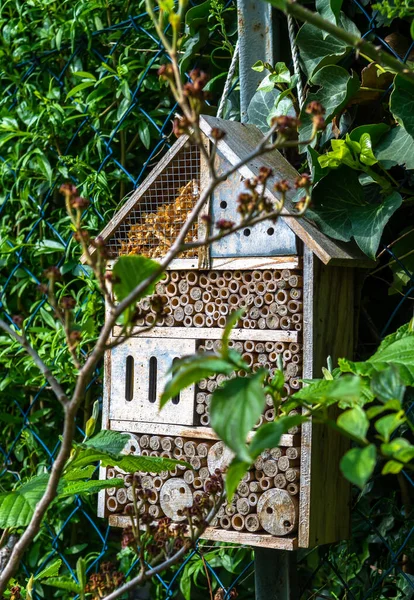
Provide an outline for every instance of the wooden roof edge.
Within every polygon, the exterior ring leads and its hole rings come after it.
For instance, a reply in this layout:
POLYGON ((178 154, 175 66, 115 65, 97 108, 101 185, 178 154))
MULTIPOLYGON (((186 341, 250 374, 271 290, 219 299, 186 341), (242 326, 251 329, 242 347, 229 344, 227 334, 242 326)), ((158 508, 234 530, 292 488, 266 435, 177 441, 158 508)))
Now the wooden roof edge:
MULTIPOLYGON (((293 218, 295 213, 293 203, 288 199, 285 205, 286 211, 286 217, 281 217, 294 232, 315 254, 324 264, 334 266, 348 266, 364 268, 372 268, 376 263, 364 254, 353 241, 345 243, 337 241, 325 235, 313 222, 305 218, 297 219, 293 218), (289 219, 288 215, 293 215, 289 219)), ((211 130, 216 127, 224 131, 226 135, 217 143, 217 147, 230 162, 238 161, 246 157, 253 152, 263 136, 259 129, 251 124, 242 124, 235 121, 228 121, 207 115, 201 115, 200 120, 200 130, 211 139, 211 130)), ((269 167, 286 179, 292 181, 298 176, 298 172, 293 167, 277 149, 247 162, 240 170, 241 175, 250 177, 256 175, 260 166, 264 165, 269 167)), ((271 189, 267 189, 271 195, 276 197, 271 189)))
MULTIPOLYGON (((109 222, 98 235, 106 241, 115 233, 121 223, 134 208, 141 197, 154 182, 157 177, 168 167, 170 163, 186 144, 190 137, 184 134, 176 141, 155 166, 144 180, 120 209, 114 215, 109 222)), ((81 264, 86 264, 86 257, 83 253, 80 259, 81 264)), ((96 248, 89 245, 89 251, 92 256, 95 252, 96 248)))

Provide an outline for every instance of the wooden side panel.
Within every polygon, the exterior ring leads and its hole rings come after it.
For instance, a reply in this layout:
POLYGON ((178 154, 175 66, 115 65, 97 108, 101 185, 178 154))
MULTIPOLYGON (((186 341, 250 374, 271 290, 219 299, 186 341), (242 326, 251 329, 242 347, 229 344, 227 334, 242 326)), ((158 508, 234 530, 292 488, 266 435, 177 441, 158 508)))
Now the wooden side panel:
MULTIPOLYGON (((339 464, 341 458, 349 447, 349 441, 326 426, 320 425, 308 424, 302 428, 302 464, 301 505, 299 540, 299 546, 305 547, 334 542, 348 537, 350 530, 350 486, 340 473, 339 464)), ((326 365, 327 356, 331 356, 335 367, 340 356, 352 357, 354 340, 354 269, 325 266, 308 251, 305 251, 305 295, 308 299, 308 305, 305 309, 304 322, 305 368, 304 377, 321 377, 321 368, 326 365)))

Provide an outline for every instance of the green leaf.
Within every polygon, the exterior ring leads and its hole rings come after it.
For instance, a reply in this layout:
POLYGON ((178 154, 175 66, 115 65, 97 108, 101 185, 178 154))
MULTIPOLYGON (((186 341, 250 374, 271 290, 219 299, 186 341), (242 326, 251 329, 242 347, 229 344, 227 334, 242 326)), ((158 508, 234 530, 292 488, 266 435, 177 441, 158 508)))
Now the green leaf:
POLYGON ((249 449, 250 454, 253 459, 257 458, 264 450, 274 448, 278 446, 282 435, 288 432, 290 428, 301 424, 306 420, 306 416, 298 415, 294 415, 290 416, 286 415, 278 418, 276 421, 267 423, 260 427, 255 434, 250 444, 249 449))
POLYGON ((141 140, 143 144, 146 149, 149 149, 151 142, 151 135, 148 123, 145 121, 140 121, 138 125, 138 133, 141 140))
POLYGON ((385 416, 379 419, 375 423, 375 427, 384 442, 388 442, 393 432, 401 425, 406 421, 405 413, 402 409, 402 411, 385 416))
POLYGON ((322 404, 329 406, 340 401, 345 403, 351 406, 359 404, 361 393, 361 381, 359 377, 349 376, 343 376, 338 379, 330 380, 317 380, 309 385, 304 387, 293 395, 293 399, 298 399, 303 400, 310 404, 322 404))
POLYGON ((392 129, 388 134, 383 137, 378 145, 374 149, 375 155, 380 163, 387 169, 397 165, 403 166, 407 169, 414 169, 414 139, 403 127, 399 126, 392 129))
POLYGON ((70 482, 66 480, 63 480, 63 484, 60 489, 58 494, 58 498, 64 498, 76 495, 89 494, 93 494, 98 492, 103 489, 111 487, 122 487, 124 484, 121 479, 113 479, 109 480, 100 480, 80 481, 70 482))
POLYGON ((95 465, 91 465, 86 467, 80 468, 71 468, 70 463, 66 469, 65 473, 63 477, 66 481, 76 481, 81 480, 88 479, 92 477, 96 469, 95 465))
POLYGON ((243 477, 249 469, 253 461, 246 462, 242 461, 235 457, 230 464, 227 470, 225 478, 225 486, 227 499, 230 503, 238 486, 243 477))
POLYGON ((230 375, 234 370, 234 365, 222 358, 214 354, 203 353, 188 357, 175 362, 173 366, 173 376, 166 384, 160 400, 160 407, 162 408, 168 400, 178 395, 180 391, 197 382, 212 375, 217 374, 230 375))
MULTIPOLYGON (((156 272, 160 268, 158 263, 150 259, 140 255, 129 255, 127 256, 121 256, 115 263, 113 269, 114 282, 113 287, 114 293, 118 301, 122 301, 141 283, 156 272)), ((155 292, 155 286, 164 276, 163 272, 155 278, 155 279, 139 296, 136 301, 155 292)), ((125 311, 124 316, 128 321, 136 308, 134 304, 125 311)))
POLYGON ((335 64, 348 53, 350 49, 345 43, 330 35, 327 35, 315 26, 308 24, 304 24, 300 29, 297 36, 297 44, 300 51, 300 55, 305 67, 305 71, 310 79, 316 70, 329 65, 335 64))
POLYGON ((248 122, 257 126, 264 134, 269 130, 268 117, 276 102, 281 92, 277 89, 273 89, 267 92, 260 90, 256 92, 251 100, 247 110, 248 122))
POLYGON ((98 434, 89 439, 82 444, 83 447, 90 447, 98 450, 102 450, 116 454, 121 453, 130 437, 126 434, 110 430, 101 430, 98 434))
POLYGON ((274 83, 284 83, 289 84, 291 80, 291 75, 289 69, 284 62, 277 62, 270 76, 270 80, 274 83))
POLYGON ((371 139, 369 133, 365 132, 367 133, 362 134, 359 143, 361 147, 361 150, 359 158, 364 165, 371 166, 377 163, 378 161, 374 155, 372 149, 372 144, 371 139))
POLYGON ((244 313, 244 309, 240 309, 230 313, 226 321, 226 325, 223 332, 222 339, 222 348, 226 348, 225 349, 227 353, 228 347, 229 338, 233 329, 237 323, 242 317, 244 313))
POLYGON ((396 461, 392 460, 386 462, 381 472, 383 474, 381 475, 393 474, 397 474, 401 472, 401 471, 404 467, 404 465, 396 461))
POLYGON ((364 448, 353 448, 346 453, 341 460, 340 467, 343 474, 349 481, 362 489, 370 478, 375 468, 377 457, 376 452, 376 448, 374 444, 371 444, 364 448))
POLYGON ((86 568, 87 565, 85 560, 83 557, 79 557, 76 564, 76 573, 79 587, 81 591, 81 600, 83 600, 85 596, 85 588, 87 583, 86 568))
POLYGON ((91 87, 95 86, 95 81, 86 81, 76 86, 71 90, 69 92, 66 97, 66 101, 67 100, 78 93, 78 92, 91 87))
POLYGON ((287 6, 287 0, 265 0, 267 1, 273 6, 278 9, 282 11, 285 11, 287 6))
POLYGON ((251 68, 255 71, 258 72, 262 72, 265 70, 265 66, 263 61, 262 60, 258 60, 251 68))
POLYGON ((181 464, 190 467, 186 462, 162 457, 146 456, 139 456, 116 454, 86 447, 79 445, 82 449, 71 463, 72 467, 78 468, 101 461, 102 466, 109 466, 121 468, 127 472, 143 471, 144 472, 160 472, 174 469, 177 464, 181 464))
POLYGON ((49 578, 41 583, 47 585, 77 594, 81 593, 80 592, 80 586, 71 578, 62 576, 60 577, 55 577, 49 578))
POLYGON ((353 129, 349 134, 349 138, 353 141, 359 142, 361 137, 364 133, 368 133, 374 146, 378 143, 381 138, 390 130, 389 126, 384 123, 374 124, 362 125, 353 129))
POLYGON ((317 223, 325 234, 340 241, 349 241, 353 237, 360 248, 369 257, 374 259, 379 245, 383 229, 393 214, 401 205, 402 199, 399 193, 394 191, 381 202, 377 203, 367 203, 365 199, 364 190, 359 181, 358 173, 345 165, 329 174, 315 186, 312 196, 315 208, 307 214, 317 223))
MULTIPOLYGON (((312 101, 316 101, 321 103, 325 109, 325 119, 328 122, 345 107, 349 100, 359 90, 360 84, 359 80, 356 74, 350 75, 344 68, 334 65, 330 65, 322 68, 313 75, 311 79, 312 84, 320 86, 319 91, 308 94, 300 115, 301 126, 299 128, 299 141, 302 143, 310 139, 312 131, 312 117, 306 111, 306 105, 312 101)), ((316 143, 316 139, 312 144, 316 143)))
POLYGON ((390 442, 381 444, 381 452, 386 456, 394 457, 395 459, 404 463, 407 463, 414 459, 414 447, 407 439, 403 438, 395 438, 390 442))
POLYGON ((391 365, 382 371, 374 373, 372 378, 371 387, 372 391, 378 399, 384 402, 395 399, 402 403, 405 391, 405 387, 401 380, 401 379, 398 369, 395 365, 391 365))
POLYGON ((61 559, 57 559, 53 561, 38 573, 34 578, 35 581, 37 581, 51 577, 54 577, 58 575, 60 568, 62 564, 62 560, 61 559))
POLYGON ((189 8, 186 13, 185 17, 186 33, 193 37, 200 27, 204 27, 207 23, 207 20, 210 13, 211 8, 211 4, 210 0, 207 1, 189 8))
POLYGON ((354 438, 357 438, 360 442, 365 442, 370 423, 364 411, 361 407, 358 406, 346 411, 339 416, 337 420, 337 425, 354 438))
POLYGON ((340 15, 342 4, 342 0, 316 0, 316 9, 323 18, 337 25, 339 24, 338 21, 340 15))
POLYGON ((96 76, 91 73, 83 71, 72 71, 72 75, 78 77, 95 81, 97 81, 96 76))
POLYGON ((401 75, 397 75, 394 80, 394 88, 391 94, 390 101, 390 109, 399 124, 403 126, 409 135, 414 136, 414 83, 401 75))
POLYGON ((29 523, 37 504, 41 499, 45 491, 49 477, 47 473, 32 478, 12 492, 0 494, 0 528, 5 529, 11 527, 16 527, 25 526, 29 523))
POLYGON ((408 326, 404 326, 383 341, 376 353, 365 362, 353 362, 346 359, 340 359, 338 362, 342 371, 355 373, 360 375, 372 377, 375 372, 379 372, 385 370, 391 365, 395 365, 398 369, 402 381, 405 385, 414 386, 414 333, 409 330, 408 326))
POLYGON ((241 461, 249 462, 250 456, 246 446, 247 435, 255 424, 264 410, 265 400, 263 385, 265 370, 260 370, 251 377, 241 377, 226 381, 213 394, 210 408, 211 426, 228 447, 233 450, 241 461))

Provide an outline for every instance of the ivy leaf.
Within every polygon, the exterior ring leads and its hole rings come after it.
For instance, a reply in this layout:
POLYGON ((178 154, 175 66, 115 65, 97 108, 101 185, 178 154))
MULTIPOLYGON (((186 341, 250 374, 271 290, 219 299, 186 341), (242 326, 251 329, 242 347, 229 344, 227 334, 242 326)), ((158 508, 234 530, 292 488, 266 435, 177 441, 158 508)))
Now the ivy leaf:
POLYGON ((411 136, 414 136, 414 84, 411 80, 407 79, 401 75, 396 75, 394 82, 394 89, 391 94, 390 101, 390 110, 400 125, 402 125, 411 136))
POLYGON ((337 25, 339 18, 343 0, 316 0, 316 9, 323 18, 337 25))
POLYGON ((359 142, 361 148, 359 158, 362 163, 368 166, 372 166, 378 162, 372 150, 372 144, 370 136, 368 132, 366 132, 361 135, 359 142))
MULTIPOLYGON (((115 263, 113 269, 114 282, 113 289, 116 298, 119 302, 127 297, 136 287, 159 269, 159 264, 155 261, 140 255, 130 255, 126 256, 121 256, 115 263)), ((144 297, 154 293, 156 283, 164 277, 163 272, 138 296, 137 301, 144 297)), ((124 313, 123 318, 129 320, 135 309, 134 305, 128 308, 124 313)))
POLYGON ((261 369, 251 377, 241 377, 226 381, 213 393, 210 409, 211 421, 211 426, 228 447, 235 452, 239 459, 244 462, 249 462, 251 457, 246 446, 247 435, 255 424, 264 410, 265 402, 265 396, 263 386, 265 371, 261 369))
POLYGON ((345 376, 332 380, 328 380, 324 379, 315 381, 301 389, 293 395, 293 399, 299 399, 310 404, 322 404, 329 406, 340 401, 345 402, 349 405, 358 405, 361 394, 361 381, 359 377, 349 376, 345 376))
POLYGON ((414 139, 403 127, 399 126, 392 129, 388 134, 383 137, 378 145, 374 149, 375 155, 380 163, 387 169, 397 165, 403 166, 407 169, 414 169, 414 139))
MULTIPOLYGON (((306 111, 306 105, 312 101, 316 101, 321 103, 325 109, 325 118, 327 123, 345 107, 352 96, 358 91, 360 84, 357 74, 350 75, 345 69, 339 66, 331 65, 329 66, 324 66, 311 77, 311 83, 320 86, 319 91, 308 94, 300 115, 301 125, 299 129, 299 142, 303 142, 310 139, 312 131, 312 117, 306 111)), ((312 144, 316 143, 316 139, 312 144)))
POLYGON ((374 444, 371 444, 364 448, 353 448, 346 453, 341 460, 340 467, 343 474, 349 481, 362 489, 370 478, 375 468, 377 456, 376 453, 376 448, 374 444))
POLYGON ((160 406, 161 408, 172 398, 179 394, 181 390, 203 379, 215 374, 219 374, 230 375, 234 370, 234 365, 230 362, 213 354, 204 353, 201 355, 196 355, 185 358, 175 362, 172 372, 173 376, 166 384, 160 400, 160 406))
POLYGON ((395 459, 404 463, 407 463, 414 459, 414 447, 407 439, 403 438, 395 438, 390 442, 381 444, 381 451, 385 456, 389 456, 395 458, 395 459))
POLYGON ((414 333, 407 331, 406 326, 398 331, 402 334, 400 335, 387 336, 392 340, 386 339, 374 355, 364 362, 355 362, 344 359, 339 359, 339 366, 343 372, 350 372, 364 376, 372 377, 375 372, 379 372, 385 370, 391 365, 395 365, 398 369, 402 381, 405 385, 414 386, 414 333), (401 330, 405 331, 405 335, 401 330))
POLYGON ((402 199, 399 193, 394 191, 381 202, 366 203, 363 186, 359 182, 358 173, 345 165, 329 174, 314 187, 313 194, 314 209, 307 214, 318 224, 323 232, 332 238, 342 241, 349 241, 353 237, 360 248, 367 256, 375 260, 376 254, 384 227, 394 213, 401 205, 402 199))
POLYGON ((337 420, 337 425, 354 438, 356 438, 362 442, 366 442, 366 436, 370 424, 365 412, 363 409, 358 406, 346 411, 339 416, 337 420))
POLYGON ((350 49, 345 43, 330 35, 327 35, 315 26, 308 24, 304 24, 300 29, 297 36, 297 42, 300 52, 301 58, 304 64, 305 71, 310 79, 316 70, 328 65, 335 64, 348 53, 350 49))
MULTIPOLYGON (((277 102, 281 94, 280 90, 274 88, 269 91, 258 90, 254 95, 247 109, 248 122, 255 125, 264 133, 268 132, 269 126, 269 116, 274 109, 277 102)), ((291 116, 296 116, 292 102, 288 99, 284 97, 283 104, 286 99, 290 105, 287 109, 285 103, 280 109, 280 111, 287 110, 287 112, 282 114, 288 114, 291 116)))
POLYGON ((389 126, 384 123, 374 124, 362 125, 353 129, 349 134, 349 138, 353 141, 359 142, 362 135, 366 133, 370 136, 373 145, 375 146, 384 135, 386 133, 390 130, 389 126))

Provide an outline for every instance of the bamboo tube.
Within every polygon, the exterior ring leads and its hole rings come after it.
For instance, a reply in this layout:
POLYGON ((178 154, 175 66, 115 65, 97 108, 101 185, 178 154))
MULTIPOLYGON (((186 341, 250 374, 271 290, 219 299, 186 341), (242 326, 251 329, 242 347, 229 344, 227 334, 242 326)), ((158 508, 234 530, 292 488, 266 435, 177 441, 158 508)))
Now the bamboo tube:
POLYGON ((251 353, 243 353, 242 356, 243 360, 245 361, 248 366, 252 366, 253 362, 253 357, 251 353))
POLYGON ((287 302, 288 311, 293 314, 296 313, 301 312, 303 307, 303 303, 296 300, 291 300, 287 302))
POLYGON ((247 297, 250 293, 250 291, 248 285, 244 285, 246 284, 240 286, 239 291, 240 296, 245 297, 247 297))
POLYGON ((170 280, 176 282, 178 282, 180 279, 180 273, 176 271, 169 271, 170 276, 170 280))
POLYGON ((165 291, 165 292, 168 297, 172 297, 177 295, 177 285, 173 282, 171 280, 171 282, 167 284, 165 291))
POLYGON ((261 308, 264 304, 264 300, 262 296, 255 296, 254 299, 254 306, 261 308))
POLYGON ((210 379, 207 383, 207 388, 209 392, 213 393, 217 387, 217 384, 216 380, 210 379))
POLYGON ((301 323, 303 319, 303 315, 300 313, 296 313, 292 315, 292 322, 296 324, 299 323, 301 323))
MULTIPOLYGON (((228 315, 229 311, 229 307, 226 305, 221 305, 219 308, 219 313, 224 316, 228 315)), ((230 298, 229 301, 230 303, 230 298)))
POLYGON ((260 317, 260 310, 258 307, 252 306, 254 307, 251 307, 248 313, 248 317, 251 319, 256 320, 260 317))
POLYGON ((256 459, 254 463, 254 466, 256 470, 261 471, 263 470, 264 459, 262 455, 259 455, 256 459))
POLYGON ((208 446, 206 443, 200 442, 202 443, 197 444, 196 449, 197 455, 200 457, 206 457, 208 453, 208 446))
POLYGON ((245 526, 246 530, 252 533, 259 531, 261 528, 259 518, 256 514, 250 514, 245 517, 245 526))
POLYGON ((274 481, 274 486, 277 488, 283 489, 286 488, 287 483, 285 475, 281 473, 279 473, 275 476, 274 481))
POLYGON ((236 508, 233 504, 229 504, 227 503, 225 507, 225 511, 226 515, 230 516, 230 517, 234 515, 236 512, 236 508))
POLYGON ((177 322, 181 322, 183 321, 185 316, 184 311, 182 307, 178 307, 174 310, 173 314, 174 320, 177 322))
POLYGON ((205 342, 205 346, 207 350, 212 350, 213 348, 213 340, 206 340, 205 342))
POLYGON ((269 315, 266 319, 266 327, 269 329, 273 330, 278 329, 279 325, 279 318, 275 315, 271 314, 273 315, 269 315))
POLYGON ((202 295, 202 291, 200 287, 192 287, 190 290, 189 294, 191 299, 195 301, 199 301, 201 299, 202 295))
POLYGON ((189 457, 195 456, 196 452, 196 446, 195 442, 191 441, 186 441, 183 446, 184 454, 189 457))
POLYGON ((267 422, 271 422, 274 421, 274 408, 269 408, 265 413, 265 419, 267 422))
POLYGON ((194 478, 193 485, 194 489, 203 489, 204 487, 204 483, 202 479, 198 476, 195 476, 194 478))
POLYGON ((189 284, 187 280, 185 279, 181 279, 178 283, 178 289, 181 294, 187 294, 189 290, 189 284))
POLYGON ((231 521, 230 517, 226 515, 224 515, 219 519, 220 527, 223 529, 227 530, 231 529, 232 522, 231 521))
POLYGON ((111 496, 107 498, 106 505, 108 511, 112 512, 116 512, 119 508, 119 504, 116 498, 117 497, 111 496))
POLYGON ((198 284, 201 288, 206 289, 206 288, 209 284, 210 283, 208 278, 204 274, 200 274, 198 280, 198 284))
POLYGON ((244 350, 247 352, 252 352, 256 349, 255 348, 254 342, 250 341, 245 341, 243 344, 244 350))
POLYGON ((183 475, 183 478, 185 482, 189 485, 190 485, 193 483, 194 479, 194 472, 191 470, 186 470, 183 475))
POLYGON ((283 357, 284 361, 290 361, 292 356, 291 350, 287 349, 283 351, 283 357))
POLYGON ((286 488, 289 494, 293 496, 297 495, 299 492, 299 485, 296 483, 289 483, 286 488))
POLYGON ((199 313, 197 313, 193 318, 193 323, 195 327, 203 327, 205 324, 205 318, 203 314, 199 313))
POLYGON ((291 326, 291 320, 290 318, 286 316, 282 316, 280 319, 279 324, 280 322, 280 328, 284 330, 289 330, 291 326))
POLYGON ((199 477, 204 480, 208 478, 209 478, 210 474, 208 468, 209 467, 201 467, 199 471, 199 477))
POLYGON ((246 497, 248 496, 250 491, 248 483, 244 481, 241 481, 238 486, 237 488, 237 492, 240 497, 246 497))
POLYGON ((155 290, 158 295, 165 295, 166 289, 166 281, 162 282, 158 282, 155 287, 155 290))
POLYGON ((274 477, 278 472, 278 466, 277 461, 273 460, 274 459, 270 459, 263 462, 263 471, 266 477, 274 477))
POLYGON ((151 450, 155 450, 153 451, 159 450, 161 444, 160 443, 160 437, 158 436, 151 436, 149 443, 151 450))
POLYGON ((239 290, 240 286, 240 284, 236 281, 234 279, 228 282, 228 288, 231 294, 237 294, 239 290))
POLYGON ((199 457, 195 456, 194 456, 190 458, 190 461, 189 461, 193 469, 196 471, 200 470, 201 466, 201 461, 199 457))
POLYGON ((301 365, 302 363, 302 358, 301 354, 294 354, 292 357, 292 361, 294 364, 301 365))
POLYGON ((302 330, 302 324, 300 323, 295 323, 294 325, 294 329, 299 332, 303 331, 302 330))
POLYGON ((224 299, 222 300, 226 300, 229 298, 230 294, 228 288, 224 288, 224 287, 219 290, 219 298, 224 299))
POLYGON ((291 271, 288 269, 283 269, 281 273, 282 279, 285 279, 283 280, 288 281, 291 275, 291 271))
POLYGON ((259 329, 264 330, 267 328, 267 321, 264 317, 260 317, 257 322, 257 325, 259 329))
POLYGON ((287 305, 285 304, 281 304, 279 305, 278 306, 277 313, 279 317, 284 316, 286 316, 288 313, 287 305))
POLYGON ((222 276, 225 280, 226 282, 230 281, 233 277, 233 275, 232 271, 228 270, 226 270, 222 272, 222 276))
POLYGON ((261 490, 265 491, 271 488, 273 484, 273 481, 268 477, 262 477, 260 480, 259 485, 261 489, 261 490))
POLYGON ((259 482, 265 476, 263 471, 261 470, 256 469, 254 473, 255 475, 255 479, 259 482))
POLYGON ((201 298, 204 303, 210 302, 212 299, 211 293, 206 290, 204 290, 202 294, 201 298))
MULTIPOLYGON (((230 294, 228 297, 228 303, 231 308, 235 308, 238 307, 240 299, 238 295, 234 294, 230 294)), ((221 291, 223 291, 222 289, 221 291)))
POLYGON ((282 290, 278 290, 277 294, 276 295, 276 300, 277 304, 282 305, 286 304, 288 300, 288 297, 286 291, 282 290))
POLYGON ((257 355, 257 360, 258 364, 262 365, 266 363, 267 361, 267 354, 263 353, 261 353, 257 355))
POLYGON ((248 284, 252 282, 253 278, 252 273, 251 271, 244 271, 242 274, 242 280, 244 284, 248 284))
MULTIPOLYGON (((284 387, 284 395, 286 396, 290 396, 292 392, 292 391, 288 383, 285 383, 283 387, 284 387)), ((289 429, 288 433, 292 433, 292 431, 290 430, 289 429)), ((296 433, 300 430, 296 427, 297 430, 296 433)), ((295 429, 296 428, 292 428, 290 429, 295 429)))
POLYGON ((115 487, 109 487, 111 488, 106 488, 106 492, 108 496, 115 496, 117 491, 117 488, 115 487))
POLYGON ((255 507, 257 505, 259 497, 259 494, 255 493, 250 493, 248 499, 249 504, 251 507, 255 507))
POLYGON ((263 281, 263 275, 262 271, 258 270, 254 270, 252 273, 252 281, 256 282, 260 282, 263 281))
POLYGON ((294 390, 299 389, 300 387, 300 382, 298 378, 292 377, 291 379, 290 377, 289 383, 290 387, 294 390))
POLYGON ((282 451, 279 447, 275 447, 275 448, 270 449, 270 457, 274 459, 279 459, 282 455, 282 451))
POLYGON ((114 468, 110 467, 108 467, 106 473, 106 479, 112 479, 116 478, 116 471, 114 468))
POLYGON ((203 390, 207 389, 207 379, 203 379, 199 381, 198 384, 197 383, 199 389, 203 390))
POLYGON ((292 466, 294 466, 289 463, 291 462, 289 458, 286 456, 281 456, 278 460, 278 465, 279 471, 283 471, 284 472, 292 466))
POLYGON ((163 484, 163 479, 159 476, 155 476, 153 479, 153 489, 157 491, 159 491, 161 488, 163 484))
POLYGON ((182 449, 184 445, 184 441, 182 437, 179 436, 174 439, 174 443, 176 447, 182 449))
POLYGON ((289 278, 289 284, 292 288, 295 287, 302 287, 303 285, 303 280, 302 276, 297 276, 299 275, 292 274, 289 278))
POLYGON ((221 384, 229 378, 226 375, 222 374, 218 374, 216 377, 217 386, 221 384))
POLYGON ((246 498, 241 498, 237 500, 236 505, 236 512, 244 516, 252 512, 252 507, 249 503, 248 499, 246 498))
POLYGON ((200 424, 203 426, 208 426, 210 423, 210 419, 208 415, 206 414, 202 414, 200 418, 200 424))
POLYGON ((159 518, 161 512, 159 506, 155 505, 150 505, 148 509, 148 511, 149 515, 155 519, 159 518))
POLYGON ((297 376, 299 371, 299 367, 293 363, 290 363, 286 365, 285 372, 286 374, 289 378, 297 376))
POLYGON ((201 404, 205 403, 205 401, 207 394, 204 392, 198 392, 196 395, 196 402, 197 404, 201 404))
POLYGON ((207 276, 207 279, 211 282, 216 282, 219 276, 218 272, 213 270, 211 271, 209 271, 206 276, 207 276))
POLYGON ((193 324, 193 317, 188 315, 187 314, 184 318, 183 323, 184 327, 191 328, 193 324))
POLYGON ((171 315, 166 315, 166 316, 164 319, 164 325, 167 327, 173 327, 175 324, 175 320, 173 316, 171 315))
POLYGON ((227 321, 226 317, 222 316, 221 315, 217 321, 217 323, 218 327, 223 328, 226 326, 227 322, 227 321))
POLYGON ((231 522, 231 524, 233 528, 237 531, 239 531, 243 530, 245 521, 243 516, 237 513, 232 517, 231 522))
POLYGON ((184 307, 188 305, 190 302, 190 298, 188 294, 182 294, 179 300, 180 301, 180 305, 184 307))
MULTIPOLYGON (((267 289, 266 285, 262 282, 260 282, 256 284, 256 293, 260 296, 264 296, 266 293, 267 289)), ((264 299, 263 300, 264 302, 264 299)))
POLYGON ((141 455, 144 456, 149 456, 150 454, 149 450, 148 449, 145 449, 141 450, 141 455))
POLYGON ((259 483, 256 481, 251 481, 249 484, 249 488, 250 492, 258 492, 260 489, 259 483))
POLYGON ((132 502, 133 502, 134 498, 134 489, 132 486, 127 488, 127 501, 132 502))
POLYGON ((295 468, 289 468, 285 473, 285 475, 287 482, 292 483, 300 480, 300 473, 299 469, 295 468))
POLYGON ((288 282, 282 279, 277 282, 277 289, 280 290, 285 290, 288 286, 288 282))
POLYGON ((173 447, 173 439, 170 437, 162 437, 160 441, 162 450, 169 452, 171 452, 171 451, 173 447))
POLYGON ((203 404, 197 404, 196 407, 196 414, 201 415, 205 413, 205 405, 203 404))
POLYGON ((302 290, 297 288, 291 288, 289 291, 289 295, 292 300, 296 300, 296 301, 302 298, 302 290))
POLYGON ((194 314, 194 305, 192 304, 188 304, 184 306, 184 313, 186 316, 190 316, 194 314))

